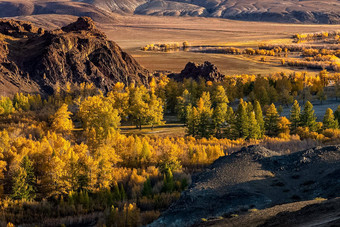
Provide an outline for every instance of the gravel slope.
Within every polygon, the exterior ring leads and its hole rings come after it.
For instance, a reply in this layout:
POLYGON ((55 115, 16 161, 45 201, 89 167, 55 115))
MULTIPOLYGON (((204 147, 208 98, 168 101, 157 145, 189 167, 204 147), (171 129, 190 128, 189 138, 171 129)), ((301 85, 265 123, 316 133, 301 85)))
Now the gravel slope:
POLYGON ((216 161, 205 171, 193 177, 193 182, 189 189, 182 194, 178 202, 172 206, 156 221, 150 226, 189 226, 199 222, 203 218, 211 218, 239 212, 253 208, 262 209, 277 205, 299 201, 312 200, 317 197, 330 198, 334 198, 340 195, 340 146, 319 147, 287 155, 280 155, 277 153, 259 146, 250 146, 239 151, 229 156, 222 157, 216 161))

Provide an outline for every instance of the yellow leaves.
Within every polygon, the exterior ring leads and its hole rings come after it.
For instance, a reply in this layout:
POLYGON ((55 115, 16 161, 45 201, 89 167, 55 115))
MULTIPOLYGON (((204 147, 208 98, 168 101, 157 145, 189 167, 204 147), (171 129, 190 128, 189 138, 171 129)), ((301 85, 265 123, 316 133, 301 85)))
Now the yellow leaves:
POLYGON ((149 83, 150 89, 152 94, 154 94, 155 90, 157 85, 154 77, 152 77, 151 81, 149 83))
POLYGON ((128 90, 129 96, 129 114, 132 120, 137 126, 141 128, 141 125, 148 124, 155 125, 162 124, 163 114, 163 103, 161 99, 151 92, 151 95, 147 89, 143 86, 138 87, 130 86, 128 90))
POLYGON ((323 134, 324 136, 329 138, 332 139, 340 138, 340 130, 338 129, 325 129, 323 132, 323 134))
POLYGON ((8 222, 7 225, 7 227, 15 227, 15 225, 10 222, 8 222))
POLYGON ((279 120, 278 124, 279 132, 284 135, 289 135, 290 133, 290 126, 291 122, 285 117, 280 117, 279 120))
POLYGON ((8 115, 14 112, 15 110, 13 106, 12 100, 8 97, 6 97, 0 96, 0 115, 8 115))
POLYGON ((165 75, 161 75, 158 81, 158 86, 159 88, 163 88, 164 90, 164 87, 168 84, 170 79, 166 76, 165 75))
POLYGON ((125 85, 123 83, 117 82, 119 83, 116 83, 112 91, 107 94, 107 98, 108 102, 110 102, 114 109, 117 109, 120 117, 124 118, 127 117, 128 113, 128 109, 129 107, 128 103, 129 101, 128 92, 124 89, 125 85))
POLYGON ((101 143, 103 139, 107 137, 111 130, 117 130, 120 123, 120 118, 116 109, 114 109, 111 103, 101 95, 89 97, 84 100, 79 107, 79 111, 78 114, 81 119, 83 123, 84 128, 87 132, 92 134, 94 140, 98 140, 98 143, 101 143))
POLYGON ((29 98, 22 93, 19 93, 15 94, 13 101, 15 109, 17 110, 21 110, 28 111, 30 108, 29 98))
POLYGON ((67 104, 63 104, 52 117, 53 120, 52 125, 52 129, 59 133, 64 133, 68 134, 69 133, 73 130, 74 126, 70 116, 72 113, 68 111, 68 106, 67 104))

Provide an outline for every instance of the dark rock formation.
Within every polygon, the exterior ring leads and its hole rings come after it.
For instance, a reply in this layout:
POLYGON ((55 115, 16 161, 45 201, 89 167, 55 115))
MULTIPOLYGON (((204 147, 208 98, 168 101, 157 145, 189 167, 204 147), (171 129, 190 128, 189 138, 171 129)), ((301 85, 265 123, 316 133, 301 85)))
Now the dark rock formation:
POLYGON ((127 85, 132 82, 143 84, 148 84, 148 71, 142 67, 128 54, 122 51, 116 43, 109 41, 103 33, 96 29, 92 19, 85 17, 81 17, 76 22, 55 31, 45 31, 26 22, 7 20, 0 20, 0 31, 3 35, 0 39, 0 49, 2 50, 0 54, 0 87, 10 83, 19 88, 20 91, 31 92, 32 90, 29 84, 23 85, 23 81, 27 81, 34 85, 34 92, 38 90, 43 93, 52 93, 58 83, 61 87, 68 82, 79 84, 83 82, 92 83, 104 92, 110 90, 115 83, 122 82, 127 85), (16 82, 11 81, 14 77, 16 82))
POLYGON ((319 147, 287 155, 280 155, 280 154, 259 146, 250 146, 228 156, 222 157, 217 160, 205 171, 193 176, 192 184, 187 191, 183 192, 179 200, 174 204, 158 219, 150 226, 190 226, 201 221, 201 218, 209 218, 228 215, 253 208, 261 209, 273 206, 279 204, 289 203, 302 200, 312 200, 317 197, 328 198, 335 198, 340 196, 340 146, 319 147))
POLYGON ((87 17, 79 17, 77 21, 61 28, 64 32, 68 32, 85 31, 92 31, 92 32, 96 30, 99 33, 100 33, 95 27, 95 26, 91 18, 87 17))
POLYGON ((195 80, 199 80, 201 78, 207 81, 212 81, 216 82, 218 81, 222 81, 224 77, 224 75, 220 73, 216 66, 211 63, 207 61, 200 65, 196 64, 192 62, 187 63, 187 64, 180 74, 172 74, 168 76, 178 81, 184 81, 182 80, 191 78, 195 80))
POLYGON ((16 38, 31 37, 36 35, 37 34, 43 34, 44 30, 33 25, 29 22, 10 20, 0 19, 0 32, 1 34, 11 36, 16 38))

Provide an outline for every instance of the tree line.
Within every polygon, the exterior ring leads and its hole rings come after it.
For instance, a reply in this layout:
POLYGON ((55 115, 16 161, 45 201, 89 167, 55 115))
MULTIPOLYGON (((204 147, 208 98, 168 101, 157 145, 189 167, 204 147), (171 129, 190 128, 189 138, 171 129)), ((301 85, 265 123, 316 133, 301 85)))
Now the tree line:
POLYGON ((339 138, 338 123, 340 116, 340 108, 335 113, 327 109, 323 122, 317 122, 311 103, 307 101, 321 88, 325 88, 330 77, 325 71, 314 78, 304 74, 277 74, 266 77, 248 75, 231 77, 222 82, 199 81, 189 80, 179 83, 162 75, 149 83, 149 87, 131 85, 127 87, 118 82, 108 94, 103 94, 90 84, 70 85, 56 90, 54 94, 48 97, 18 93, 12 98, 0 97, 0 179, 1 183, 0 196, 2 202, 0 208, 3 214, 2 221, 18 224, 39 222, 42 217, 59 219, 68 216, 81 216, 85 218, 97 211, 105 212, 104 218, 100 221, 108 226, 122 225, 129 226, 145 225, 159 216, 160 211, 168 207, 190 183, 190 174, 211 163, 221 156, 227 155, 242 146, 257 143, 286 144, 290 149, 303 143, 306 138, 321 142, 339 138), (175 113, 186 126, 189 137, 168 137, 125 135, 120 133, 120 123, 133 124, 139 128, 146 124, 150 126, 164 124, 163 115, 175 113), (289 105, 294 101, 289 118, 280 116, 281 110, 273 104, 289 105), (299 98, 305 102, 302 112, 295 98, 299 98))

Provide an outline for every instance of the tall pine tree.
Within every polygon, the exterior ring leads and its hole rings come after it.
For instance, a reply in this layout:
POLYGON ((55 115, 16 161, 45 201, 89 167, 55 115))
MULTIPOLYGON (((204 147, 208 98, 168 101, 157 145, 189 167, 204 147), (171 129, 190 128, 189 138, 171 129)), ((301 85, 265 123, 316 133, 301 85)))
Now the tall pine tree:
POLYGON ((335 118, 338 122, 339 124, 340 122, 340 104, 337 108, 337 109, 334 113, 335 118))
POLYGON ((188 134, 194 136, 201 138, 206 137, 204 138, 209 138, 213 133, 213 121, 212 119, 213 111, 211 107, 210 94, 207 92, 203 92, 202 97, 198 100, 197 105, 197 107, 190 108, 188 111, 188 120, 187 122, 188 134))
POLYGON ((299 104, 297 100, 295 100, 293 105, 292 106, 290 113, 291 130, 294 133, 296 133, 296 129, 300 126, 301 120, 301 110, 299 104))
POLYGON ((28 200, 35 198, 35 186, 34 181, 35 179, 33 167, 32 163, 26 155, 23 159, 18 170, 13 178, 13 182, 12 193, 11 197, 15 200, 19 200, 23 199, 28 200))
POLYGON ((248 138, 251 139, 258 139, 262 137, 261 132, 261 130, 260 126, 256 120, 256 117, 254 112, 253 110, 250 114, 249 119, 249 134, 248 138))
POLYGON ((274 104, 272 103, 268 109, 266 113, 265 120, 265 127, 267 135, 272 136, 277 136, 279 128, 278 129, 279 117, 280 117, 274 104))
POLYGON ((317 124, 316 119, 317 119, 315 114, 314 112, 313 105, 308 101, 307 101, 304 107, 304 109, 301 116, 301 126, 306 127, 308 127, 310 131, 314 131, 313 132, 317 130, 317 124))
POLYGON ((212 115, 214 126, 216 133, 215 132, 216 137, 220 137, 222 133, 222 129, 227 119, 228 109, 228 103, 229 101, 224 88, 222 87, 224 86, 217 86, 215 91, 213 93, 212 99, 213 113, 213 117, 212 115))
POLYGON ((241 100, 236 113, 236 122, 235 127, 236 125, 236 132, 238 133, 238 137, 241 138, 247 138, 249 135, 249 116, 247 110, 247 104, 241 98, 241 100))
POLYGON ((177 104, 175 108, 176 108, 177 113, 178 117, 182 122, 186 122, 188 117, 188 107, 191 107, 191 95, 187 89, 186 88, 183 92, 182 96, 178 97, 177 98, 177 104))
POLYGON ((264 122, 262 109, 260 103, 256 100, 254 103, 254 109, 256 120, 260 128, 260 133, 261 133, 259 138, 262 138, 265 132, 264 122))
POLYGON ((335 118, 333 112, 333 110, 329 108, 328 108, 325 113, 323 120, 323 128, 326 129, 336 129, 340 126, 338 126, 338 122, 335 118))

